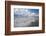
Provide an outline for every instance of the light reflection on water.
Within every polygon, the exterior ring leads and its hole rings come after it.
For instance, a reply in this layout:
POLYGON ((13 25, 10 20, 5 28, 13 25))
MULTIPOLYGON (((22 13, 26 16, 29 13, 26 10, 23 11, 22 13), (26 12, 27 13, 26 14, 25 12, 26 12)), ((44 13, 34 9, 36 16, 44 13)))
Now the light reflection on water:
POLYGON ((31 17, 27 16, 29 17, 14 17, 14 26, 17 27, 29 27, 33 26, 38 26, 39 21, 38 23, 39 17, 38 16, 36 17, 31 17), (34 25, 34 24, 35 24, 36 25, 34 25))

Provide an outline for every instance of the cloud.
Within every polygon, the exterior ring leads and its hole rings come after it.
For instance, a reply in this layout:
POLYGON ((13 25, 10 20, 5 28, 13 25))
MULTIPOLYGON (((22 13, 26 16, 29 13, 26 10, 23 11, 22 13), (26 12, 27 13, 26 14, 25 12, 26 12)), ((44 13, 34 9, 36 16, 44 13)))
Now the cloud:
POLYGON ((38 14, 34 13, 33 13, 27 9, 21 8, 16 8, 15 11, 15 15, 16 13, 19 17, 19 15, 24 16, 38 16, 38 14))
POLYGON ((29 15, 31 13, 26 9, 15 9, 15 14, 22 15, 29 15))
POLYGON ((31 16, 38 17, 39 15, 40 14, 32 13, 31 12, 31 16))

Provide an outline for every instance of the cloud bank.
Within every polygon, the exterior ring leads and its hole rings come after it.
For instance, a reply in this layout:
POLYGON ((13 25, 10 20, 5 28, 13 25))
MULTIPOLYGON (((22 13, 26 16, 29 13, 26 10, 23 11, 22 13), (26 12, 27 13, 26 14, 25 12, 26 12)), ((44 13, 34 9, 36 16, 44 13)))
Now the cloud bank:
POLYGON ((31 9, 29 12, 29 10, 25 8, 26 9, 22 8, 17 8, 14 10, 14 14, 20 16, 20 15, 23 16, 38 16, 37 12, 36 14, 34 10, 32 13, 31 9))

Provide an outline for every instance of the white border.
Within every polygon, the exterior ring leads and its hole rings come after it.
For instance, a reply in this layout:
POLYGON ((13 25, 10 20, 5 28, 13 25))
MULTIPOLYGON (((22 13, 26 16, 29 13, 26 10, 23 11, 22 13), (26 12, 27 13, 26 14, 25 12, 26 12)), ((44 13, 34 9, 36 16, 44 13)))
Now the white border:
POLYGON ((42 7, 40 6, 28 6, 16 5, 11 5, 11 31, 22 31, 33 30, 42 30, 42 7), (14 17, 14 11, 13 13, 14 9, 15 8, 30 8, 35 9, 39 9, 39 27, 21 27, 23 28, 18 27, 14 28, 14 19, 13 21, 14 17))

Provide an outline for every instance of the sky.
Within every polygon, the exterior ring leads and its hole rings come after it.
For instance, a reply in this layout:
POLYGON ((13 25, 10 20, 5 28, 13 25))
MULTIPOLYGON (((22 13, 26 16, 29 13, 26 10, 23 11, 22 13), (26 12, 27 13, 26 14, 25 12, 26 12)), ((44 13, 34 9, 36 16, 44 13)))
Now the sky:
POLYGON ((39 9, 35 9, 23 8, 14 8, 14 13, 17 17, 17 15, 20 16, 18 15, 26 16, 30 16, 34 15, 39 14, 39 9))

